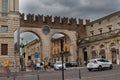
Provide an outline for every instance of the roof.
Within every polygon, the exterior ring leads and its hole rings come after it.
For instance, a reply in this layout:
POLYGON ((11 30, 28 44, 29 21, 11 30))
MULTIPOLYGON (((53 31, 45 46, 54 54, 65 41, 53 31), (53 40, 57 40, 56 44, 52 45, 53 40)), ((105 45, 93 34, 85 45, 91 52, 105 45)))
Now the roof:
POLYGON ((106 19, 108 19, 114 16, 119 15, 120 15, 120 11, 116 11, 118 12, 115 12, 106 16, 103 17, 91 22, 87 25, 89 25, 102 21, 106 19))

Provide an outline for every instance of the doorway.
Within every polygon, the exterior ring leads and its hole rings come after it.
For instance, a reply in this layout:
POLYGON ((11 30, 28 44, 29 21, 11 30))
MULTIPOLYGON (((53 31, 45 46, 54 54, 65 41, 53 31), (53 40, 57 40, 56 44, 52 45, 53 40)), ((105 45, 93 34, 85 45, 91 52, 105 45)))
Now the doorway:
POLYGON ((88 58, 87 55, 88 57, 87 53, 87 49, 85 47, 83 50, 83 55, 84 59, 82 60, 84 60, 84 64, 87 65, 88 58))

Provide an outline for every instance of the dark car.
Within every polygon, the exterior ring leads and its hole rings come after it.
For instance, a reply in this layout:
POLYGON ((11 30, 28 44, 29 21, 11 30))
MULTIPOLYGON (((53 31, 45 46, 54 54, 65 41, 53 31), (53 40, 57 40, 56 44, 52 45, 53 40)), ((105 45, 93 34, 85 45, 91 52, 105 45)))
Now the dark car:
POLYGON ((78 66, 77 62, 73 61, 69 62, 66 63, 66 67, 77 67, 78 66))
POLYGON ((53 68, 54 68, 54 63, 52 62, 50 62, 50 67, 53 68))

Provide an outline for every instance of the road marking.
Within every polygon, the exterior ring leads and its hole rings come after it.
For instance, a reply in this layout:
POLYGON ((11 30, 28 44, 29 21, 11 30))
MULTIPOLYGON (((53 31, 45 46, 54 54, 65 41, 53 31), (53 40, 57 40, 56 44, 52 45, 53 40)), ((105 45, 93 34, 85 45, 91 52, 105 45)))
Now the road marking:
POLYGON ((77 78, 71 78, 69 79, 64 79, 67 80, 80 80, 77 78))

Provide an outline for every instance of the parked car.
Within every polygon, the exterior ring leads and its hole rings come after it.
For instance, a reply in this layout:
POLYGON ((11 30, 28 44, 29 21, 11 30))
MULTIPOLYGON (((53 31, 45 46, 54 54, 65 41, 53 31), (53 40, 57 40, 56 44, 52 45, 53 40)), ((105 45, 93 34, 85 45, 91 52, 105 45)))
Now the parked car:
POLYGON ((52 62, 50 62, 50 67, 53 68, 54 68, 54 63, 52 62))
MULTIPOLYGON (((56 63, 54 65, 54 70, 62 70, 62 61, 56 61, 56 63)), ((63 69, 66 69, 65 63, 63 63, 63 69)))
POLYGON ((66 62, 66 67, 77 67, 78 66, 77 62, 73 61, 69 62, 66 62))
POLYGON ((100 71, 104 69, 105 68, 113 69, 111 68, 113 68, 112 64, 113 63, 103 58, 95 58, 97 59, 92 59, 88 61, 87 68, 90 72, 91 71, 94 69, 98 69, 100 71))

